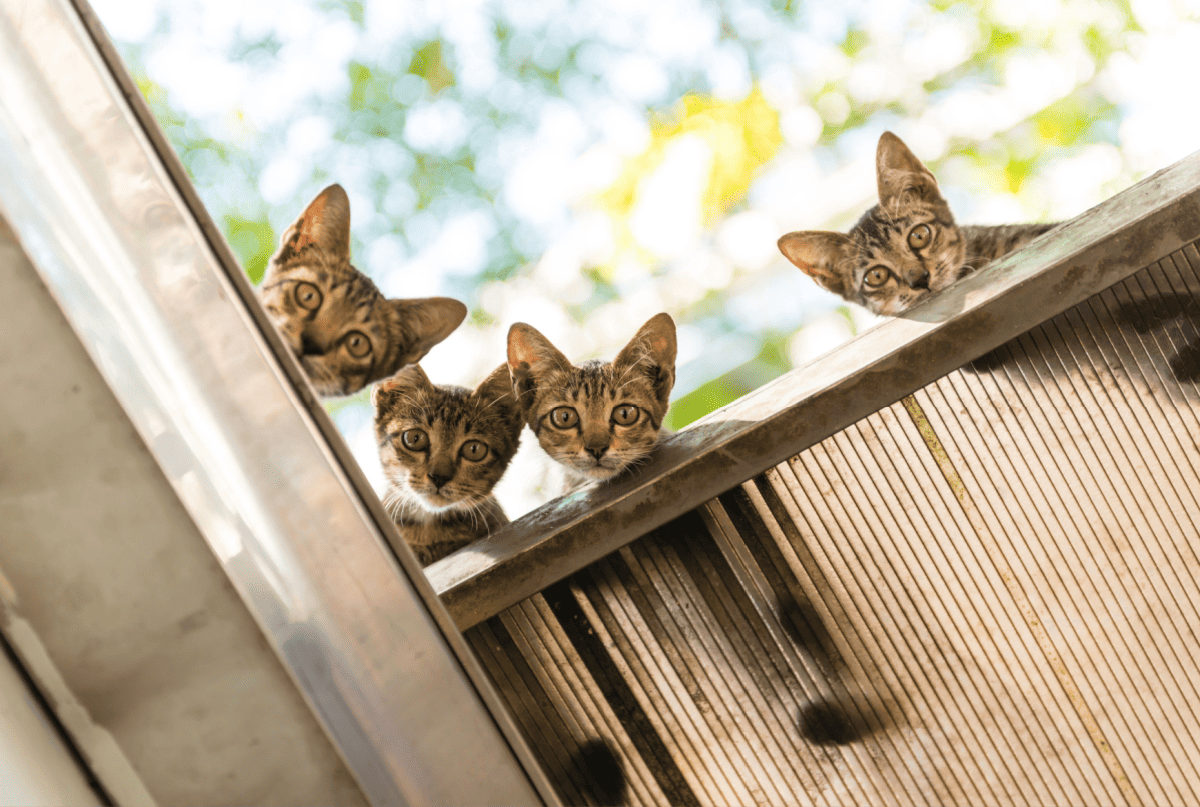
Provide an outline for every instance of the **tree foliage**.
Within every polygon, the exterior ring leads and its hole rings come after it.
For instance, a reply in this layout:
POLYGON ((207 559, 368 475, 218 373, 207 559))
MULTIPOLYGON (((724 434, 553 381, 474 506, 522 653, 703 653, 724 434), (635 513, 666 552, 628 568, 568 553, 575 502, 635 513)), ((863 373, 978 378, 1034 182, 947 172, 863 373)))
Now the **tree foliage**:
POLYGON ((281 230, 320 186, 337 180, 352 192, 356 262, 394 295, 408 289, 458 296, 473 308, 470 373, 494 365, 507 323, 532 311, 558 311, 575 327, 567 341, 583 353, 607 355, 651 312, 667 309, 681 325, 681 372, 672 424, 679 427, 804 360, 813 350, 803 333, 810 322, 847 336, 868 321, 801 278, 774 251, 774 239, 789 229, 844 226, 871 203, 873 143, 884 128, 896 129, 930 165, 963 220, 1059 218, 1079 212, 1161 164, 1145 123, 1147 99, 1135 93, 1141 64, 1162 56, 1155 44, 1198 35, 1194 12, 1140 18, 1125 0, 829 4, 776 2, 605 4, 582 0, 504 3, 479 1, 451 5, 323 2, 245 11, 246 19, 195 20, 165 5, 144 37, 120 43, 138 83, 252 280, 258 280, 281 230), (240 72, 241 85, 213 83, 208 102, 189 97, 171 58, 182 41, 240 72), (196 46, 193 28, 224 32, 196 46), (260 84, 292 99, 282 106, 260 84))

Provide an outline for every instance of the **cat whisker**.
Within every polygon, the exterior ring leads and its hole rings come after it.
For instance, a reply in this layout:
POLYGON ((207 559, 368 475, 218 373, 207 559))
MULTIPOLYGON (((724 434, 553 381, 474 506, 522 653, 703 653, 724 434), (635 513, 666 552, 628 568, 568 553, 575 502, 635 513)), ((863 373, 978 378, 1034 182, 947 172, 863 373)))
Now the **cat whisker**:
MULTIPOLYGON (((402 513, 406 503, 402 497, 398 495, 390 495, 390 501, 385 502, 385 510, 394 523, 402 513)), ((392 494, 391 489, 388 494, 392 494)))
POLYGON ((399 392, 398 397, 400 402, 415 410, 421 410, 422 408, 418 400, 408 393, 404 392, 399 392))
POLYGON ((486 521, 483 513, 481 504, 472 502, 468 504, 468 510, 472 517, 472 524, 475 531, 479 531, 481 524, 486 526, 486 521))
POLYGON ((495 398, 489 402, 480 410, 479 414, 482 415, 486 413, 494 406, 496 406, 501 403, 504 399, 504 397, 495 398))
POLYGON ((626 376, 637 367, 643 364, 648 364, 653 365, 653 358, 648 350, 640 355, 637 360, 626 367, 620 378, 616 382, 614 386, 619 386, 623 385, 626 376))

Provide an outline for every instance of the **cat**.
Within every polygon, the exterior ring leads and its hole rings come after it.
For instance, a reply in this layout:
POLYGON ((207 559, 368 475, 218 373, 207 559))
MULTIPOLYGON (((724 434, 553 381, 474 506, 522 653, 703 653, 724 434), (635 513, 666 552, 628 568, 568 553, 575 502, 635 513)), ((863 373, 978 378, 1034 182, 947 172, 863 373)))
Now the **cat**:
POLYGON ((885 131, 879 140, 876 157, 879 204, 867 211, 847 234, 817 231, 791 232, 779 239, 778 246, 785 256, 821 286, 880 315, 895 316, 927 297, 1056 227, 1057 223, 987 226, 957 226, 932 174, 895 134, 885 131))
POLYGON ((660 435, 675 377, 676 335, 674 322, 668 314, 661 313, 648 320, 612 362, 592 360, 576 367, 539 332, 525 323, 514 323, 508 333, 508 368, 525 420, 548 455, 563 466, 566 478, 565 491, 571 491, 588 482, 609 480, 648 458, 660 435))
POLYGON ((524 422, 512 388, 507 365, 501 365, 473 391, 458 386, 433 385, 419 365, 410 365, 373 388, 372 399, 380 457, 389 486, 382 500, 399 531, 424 567, 509 522, 492 492, 516 452, 524 422))
POLYGON ((279 248, 270 261, 258 293, 265 310, 299 361, 318 394, 326 397, 352 395, 372 382, 392 375, 400 368, 418 361, 435 345, 447 337, 464 319, 468 309, 459 301, 442 297, 418 299, 386 299, 371 280, 349 263, 350 227, 349 199, 341 186, 334 183, 320 192, 282 236, 279 248))

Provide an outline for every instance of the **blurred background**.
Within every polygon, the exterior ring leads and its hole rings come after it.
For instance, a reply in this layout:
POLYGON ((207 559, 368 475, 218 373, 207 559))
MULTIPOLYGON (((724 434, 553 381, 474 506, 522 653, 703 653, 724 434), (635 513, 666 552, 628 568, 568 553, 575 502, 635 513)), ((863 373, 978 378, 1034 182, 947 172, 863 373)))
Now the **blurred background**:
MULTIPOLYGON (((362 3, 327 0, 94 0, 94 4, 218 224, 256 284, 282 232, 321 187, 339 181, 351 195, 353 260, 389 297, 453 296, 471 307, 467 323, 422 361, 433 382, 473 386, 504 360, 506 330, 515 321, 532 323, 572 359, 612 358, 649 316, 667 310, 679 325, 678 375, 668 424, 676 429, 834 347, 874 323, 871 315, 818 288, 783 259, 774 241, 793 229, 846 229, 875 200, 874 149, 880 132, 893 129, 934 172, 960 223, 1043 221, 1070 218, 1200 147, 1200 106, 1193 101, 1200 48, 1200 0, 1002 0, 991 2, 720 0, 368 0, 362 3)), ((512 518, 550 498, 545 459, 527 431, 522 450, 498 492, 512 518)), ((367 391, 327 406, 374 485, 383 488, 367 391)))

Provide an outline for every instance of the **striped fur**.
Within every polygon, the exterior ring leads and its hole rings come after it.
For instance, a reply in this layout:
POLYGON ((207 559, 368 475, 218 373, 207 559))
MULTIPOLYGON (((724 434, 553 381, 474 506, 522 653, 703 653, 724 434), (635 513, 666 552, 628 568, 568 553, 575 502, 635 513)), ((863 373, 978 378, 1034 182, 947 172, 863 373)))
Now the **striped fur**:
POLYGON ((502 364, 476 390, 432 384, 418 364, 409 366, 374 388, 375 430, 381 460, 389 485, 383 501, 400 533, 422 564, 426 566, 509 522, 491 491, 504 473, 518 447, 523 421, 511 388, 507 366, 502 364), (425 444, 412 450, 403 436, 414 431, 422 432, 425 444), (467 450, 473 442, 482 442, 486 447, 486 455, 472 459, 467 450))
POLYGON ((779 239, 779 248, 790 261, 823 287, 880 315, 895 316, 927 297, 1057 226, 1053 223, 989 226, 957 226, 932 174, 895 134, 886 131, 880 138, 877 151, 877 179, 880 203, 866 212, 848 234, 819 231, 792 232, 779 239))
POLYGON ((321 192, 283 235, 279 249, 270 262, 258 294, 267 313, 299 361, 316 390, 322 396, 350 395, 418 360, 453 331, 466 316, 466 306, 450 298, 386 299, 371 280, 349 263, 350 223, 349 200, 344 190, 335 183, 321 192))
POLYGON ((674 381, 676 347, 675 326, 670 316, 662 312, 649 320, 611 363, 593 360, 576 367, 537 330, 521 322, 512 326, 508 338, 508 368, 525 417, 543 449, 566 470, 568 491, 587 482, 609 480, 648 458, 659 437, 674 381), (569 412, 568 422, 556 425, 555 416, 569 412))

